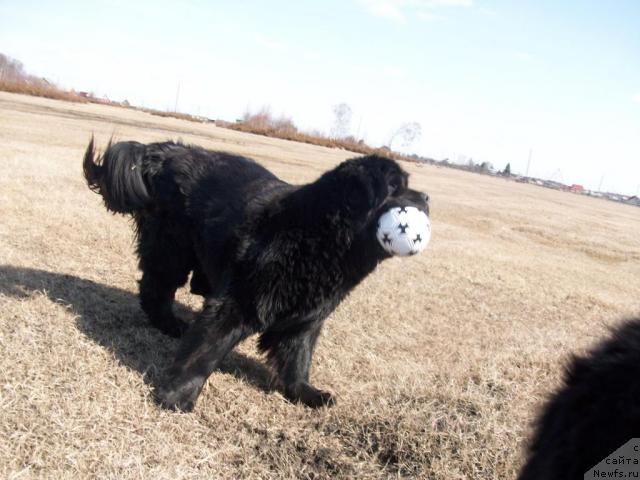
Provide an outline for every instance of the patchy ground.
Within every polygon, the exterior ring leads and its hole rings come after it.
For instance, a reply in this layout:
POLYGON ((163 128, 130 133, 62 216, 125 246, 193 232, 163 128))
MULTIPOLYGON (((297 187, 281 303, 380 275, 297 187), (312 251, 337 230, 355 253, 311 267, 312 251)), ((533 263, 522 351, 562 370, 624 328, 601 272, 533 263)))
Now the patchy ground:
MULTIPOLYGON (((328 320, 314 360, 313 381, 339 395, 338 407, 316 411, 288 403, 271 386, 269 371, 261 364, 252 339, 242 344, 210 379, 193 414, 162 411, 152 401, 150 391, 177 344, 147 326, 135 296, 137 273, 129 221, 106 213, 98 196, 86 189, 81 174, 81 156, 92 132, 102 146, 111 137, 149 141, 176 139, 253 156, 287 181, 306 182, 351 155, 347 152, 252 135, 113 107, 69 103, 0 93, 0 476, 4 478, 354 478, 507 479, 515 476, 534 413, 561 377, 561 368, 572 351, 582 351, 605 333, 606 327, 640 311, 640 208, 452 170, 406 163, 413 184, 431 194, 434 234, 430 248, 419 256, 387 261, 357 289, 328 320)), ((200 300, 181 290, 179 297, 183 311, 198 310, 200 300)))

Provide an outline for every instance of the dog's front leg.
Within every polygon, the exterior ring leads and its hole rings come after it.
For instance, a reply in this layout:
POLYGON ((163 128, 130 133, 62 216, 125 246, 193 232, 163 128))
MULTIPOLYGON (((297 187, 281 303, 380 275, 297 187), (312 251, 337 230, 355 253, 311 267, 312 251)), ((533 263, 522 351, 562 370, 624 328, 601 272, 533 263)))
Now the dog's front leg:
POLYGON ((178 409, 182 411, 192 411, 197 399, 207 379, 233 347, 251 333, 243 323, 239 312, 229 305, 216 306, 210 305, 205 308, 196 322, 187 332, 181 342, 173 365, 168 369, 165 380, 156 391, 156 396, 161 406, 171 409, 178 409))
POLYGON ((292 402, 300 402, 311 408, 317 408, 323 406, 333 406, 336 402, 335 397, 330 393, 318 389, 309 383, 310 369, 313 351, 324 319, 316 319, 301 330, 296 328, 291 332, 274 329, 268 330, 261 335, 260 342, 260 348, 266 351, 271 362, 276 368, 279 378, 283 385, 283 392, 285 397, 292 402))

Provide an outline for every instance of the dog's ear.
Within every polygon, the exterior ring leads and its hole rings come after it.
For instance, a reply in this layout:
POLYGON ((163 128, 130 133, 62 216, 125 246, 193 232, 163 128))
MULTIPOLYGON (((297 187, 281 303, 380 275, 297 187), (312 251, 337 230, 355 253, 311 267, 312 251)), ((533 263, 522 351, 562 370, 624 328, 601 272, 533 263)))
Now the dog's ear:
POLYGON ((337 203, 336 207, 347 211, 351 218, 366 221, 372 212, 376 211, 392 196, 405 190, 407 183, 407 175, 394 161, 383 157, 373 155, 348 160, 340 164, 337 168, 323 176, 322 183, 328 187, 326 191, 331 191, 335 194, 330 196, 333 201, 337 203))
POLYGON ((345 195, 345 204, 350 213, 357 216, 365 215, 372 209, 376 209, 376 205, 379 201, 379 197, 384 194, 385 186, 369 176, 366 172, 361 171, 346 178, 343 186, 345 195))
POLYGON ((402 182, 401 178, 395 178, 387 171, 376 164, 362 162, 354 165, 354 167, 344 179, 344 187, 346 195, 345 203, 353 215, 364 218, 368 217, 369 213, 378 209, 397 189, 402 188, 402 182))
POLYGON ((379 208, 385 201, 391 197, 399 195, 406 191, 408 184, 408 174, 394 161, 385 157, 369 156, 361 159, 363 168, 371 179, 371 183, 374 193, 374 199, 371 208, 379 208))
POLYGON ((399 195, 407 189, 408 185, 408 175, 403 171, 398 169, 390 172, 387 174, 388 196, 395 196, 399 195))

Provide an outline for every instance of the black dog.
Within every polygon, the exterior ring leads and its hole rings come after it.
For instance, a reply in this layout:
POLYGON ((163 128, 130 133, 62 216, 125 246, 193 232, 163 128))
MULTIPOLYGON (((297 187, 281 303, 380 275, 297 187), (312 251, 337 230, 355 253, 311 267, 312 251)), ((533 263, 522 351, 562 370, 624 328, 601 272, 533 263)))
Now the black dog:
POLYGON ((547 404, 541 416, 530 448, 529 459, 520 475, 519 480, 552 480, 583 479, 585 473, 631 439, 640 436, 640 318, 626 323, 614 331, 612 337, 599 345, 587 356, 574 358, 567 370, 564 385, 547 404))
POLYGON ((408 175, 394 161, 377 155, 347 160, 309 185, 291 186, 248 158, 170 142, 145 145, 135 142, 111 143, 96 164, 93 138, 84 156, 84 174, 91 189, 101 194, 109 211, 132 214, 137 226, 141 305, 152 324, 170 336, 183 336, 174 364, 157 395, 162 406, 191 411, 207 378, 231 349, 250 334, 260 333, 259 346, 277 371, 287 398, 314 407, 335 403, 332 394, 316 389, 309 382, 310 359, 323 322, 346 295, 388 255, 376 241, 377 220, 384 211, 396 205, 412 205, 428 213, 428 195, 407 188, 408 175), (191 292, 205 297, 205 306, 191 327, 173 315, 172 306, 176 289, 185 284, 192 271, 191 292))

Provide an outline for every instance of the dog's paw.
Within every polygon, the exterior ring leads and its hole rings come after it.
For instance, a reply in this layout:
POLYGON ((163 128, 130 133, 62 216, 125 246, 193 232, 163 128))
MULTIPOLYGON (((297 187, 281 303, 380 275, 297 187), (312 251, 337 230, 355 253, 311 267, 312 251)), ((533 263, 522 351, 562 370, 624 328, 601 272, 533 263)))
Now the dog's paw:
POLYGON ((311 408, 319 408, 324 406, 328 407, 333 406, 337 403, 335 396, 329 392, 320 390, 307 383, 302 383, 297 385, 286 388, 284 393, 286 398, 292 402, 297 403, 301 403, 311 408))
POLYGON ((155 397, 158 404, 165 409, 174 410, 185 412, 189 412, 193 411, 198 397, 202 389, 203 383, 200 379, 193 379, 175 386, 176 382, 169 382, 165 385, 158 387, 155 392, 155 397))
POLYGON ((168 336, 175 338, 181 338, 187 330, 190 325, 181 319, 174 316, 169 320, 158 322, 156 325, 159 330, 168 336))
POLYGON ((303 403, 307 406, 311 408, 319 408, 324 406, 328 407, 335 406, 337 402, 335 395, 331 393, 326 391, 322 391, 318 390, 317 393, 312 396, 307 398, 303 403))

